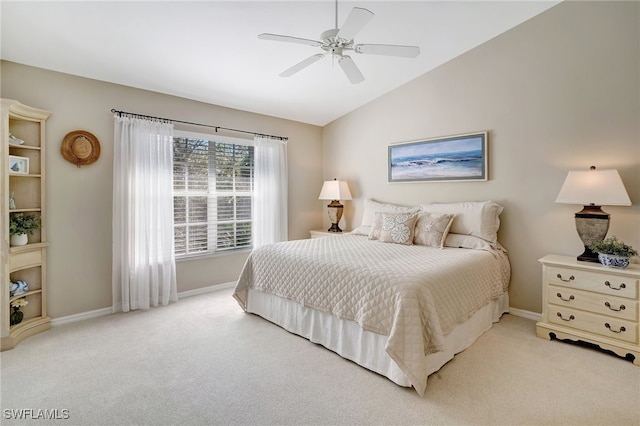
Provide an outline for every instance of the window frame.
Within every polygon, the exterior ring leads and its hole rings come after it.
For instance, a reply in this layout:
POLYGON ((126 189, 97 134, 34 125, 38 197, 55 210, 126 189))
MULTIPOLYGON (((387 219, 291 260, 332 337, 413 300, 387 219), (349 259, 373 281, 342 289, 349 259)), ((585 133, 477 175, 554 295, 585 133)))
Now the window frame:
MULTIPOLYGON (((204 133, 179 130, 174 130, 173 137, 178 138, 205 139, 209 141, 236 145, 255 146, 253 139, 249 139, 236 137, 224 136, 213 133, 204 133)), ((231 255, 249 252, 253 249, 253 234, 249 246, 219 250, 216 243, 214 249, 190 254, 175 255, 176 262, 231 255)), ((216 204, 219 196, 228 196, 230 193, 219 192, 214 189, 213 192, 209 189, 207 192, 207 210, 211 211, 211 206, 216 204)), ((255 186, 255 174, 252 172, 252 190, 249 194, 251 198, 251 208, 252 216, 249 221, 253 225, 254 192, 255 186)), ((215 229, 211 229, 211 226, 214 222, 209 221, 207 227, 208 239, 211 240, 211 234, 217 234, 217 226, 219 223, 216 217, 215 224, 215 229)), ((173 189, 173 196, 184 194, 188 194, 187 190, 181 192, 173 189)), ((247 192, 236 192, 235 190, 231 193, 235 196, 246 196, 247 192)), ((255 170, 255 150, 254 153, 254 163, 253 170, 255 170)), ((176 224, 174 220, 173 226, 175 230, 176 224)), ((213 164, 209 162, 209 168, 213 164)), ((234 220, 237 220, 234 213, 234 220)), ((188 221, 186 226, 188 227, 188 221)))

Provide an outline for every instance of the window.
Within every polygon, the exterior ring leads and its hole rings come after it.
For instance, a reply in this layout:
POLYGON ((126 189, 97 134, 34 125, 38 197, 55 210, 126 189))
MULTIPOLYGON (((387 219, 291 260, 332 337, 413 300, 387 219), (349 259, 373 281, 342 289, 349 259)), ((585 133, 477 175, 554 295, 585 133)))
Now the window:
POLYGON ((251 247, 252 241, 252 211, 254 168, 254 148, 251 141, 234 138, 179 132, 175 132, 173 157, 174 161, 174 241, 176 257, 185 257, 251 247))

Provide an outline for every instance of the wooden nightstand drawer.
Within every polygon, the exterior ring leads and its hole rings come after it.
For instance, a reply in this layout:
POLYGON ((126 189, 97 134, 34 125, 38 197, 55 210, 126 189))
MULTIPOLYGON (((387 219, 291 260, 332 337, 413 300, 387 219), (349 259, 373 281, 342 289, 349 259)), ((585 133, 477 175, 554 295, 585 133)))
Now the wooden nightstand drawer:
POLYGON ((547 295, 547 303, 573 308, 623 319, 634 321, 638 318, 638 301, 615 297, 608 295, 588 292, 571 288, 561 287, 549 285, 547 295))
POLYGON ((550 284, 574 288, 633 299, 637 299, 638 295, 638 279, 636 278, 622 276, 611 274, 591 272, 568 268, 549 267, 548 279, 550 284))
POLYGON ((626 341, 632 343, 637 343, 638 339, 638 323, 609 317, 578 310, 550 305, 548 308, 548 320, 553 323, 582 330, 615 339, 626 341))

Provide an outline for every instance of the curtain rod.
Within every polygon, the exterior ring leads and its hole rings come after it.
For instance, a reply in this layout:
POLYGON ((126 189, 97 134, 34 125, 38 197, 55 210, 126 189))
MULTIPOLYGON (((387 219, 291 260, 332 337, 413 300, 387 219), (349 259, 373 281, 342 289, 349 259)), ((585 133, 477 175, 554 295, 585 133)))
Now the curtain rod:
POLYGON ((198 126, 203 127, 207 127, 215 129, 216 133, 219 129, 229 131, 242 133, 251 134, 255 136, 262 136, 269 137, 277 139, 284 141, 288 141, 288 137, 258 133, 254 132, 212 125, 185 121, 175 119, 165 118, 129 112, 117 110, 112 108, 111 112, 120 115, 118 116, 126 115, 131 116, 135 118, 144 118, 167 121, 168 122, 174 122, 198 126))

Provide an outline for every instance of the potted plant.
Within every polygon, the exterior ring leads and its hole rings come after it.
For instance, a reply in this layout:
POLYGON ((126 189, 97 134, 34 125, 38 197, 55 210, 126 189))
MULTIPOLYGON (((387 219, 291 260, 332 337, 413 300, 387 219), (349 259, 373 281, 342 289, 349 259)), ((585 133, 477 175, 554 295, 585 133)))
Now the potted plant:
POLYGON ((9 230, 11 247, 12 246, 26 245, 28 240, 27 234, 32 235, 37 230, 41 228, 41 221, 39 216, 35 215, 26 215, 22 213, 17 213, 10 216, 9 230))
POLYGON ((589 247, 592 251, 597 252, 600 263, 608 267, 625 268, 629 265, 629 259, 632 257, 637 256, 638 252, 632 247, 617 239, 616 235, 604 240, 593 243, 589 247))
POLYGON ((10 324, 11 326, 19 324, 23 320, 24 314, 19 308, 26 306, 29 302, 24 297, 19 299, 13 300, 10 304, 12 311, 10 315, 10 324))

